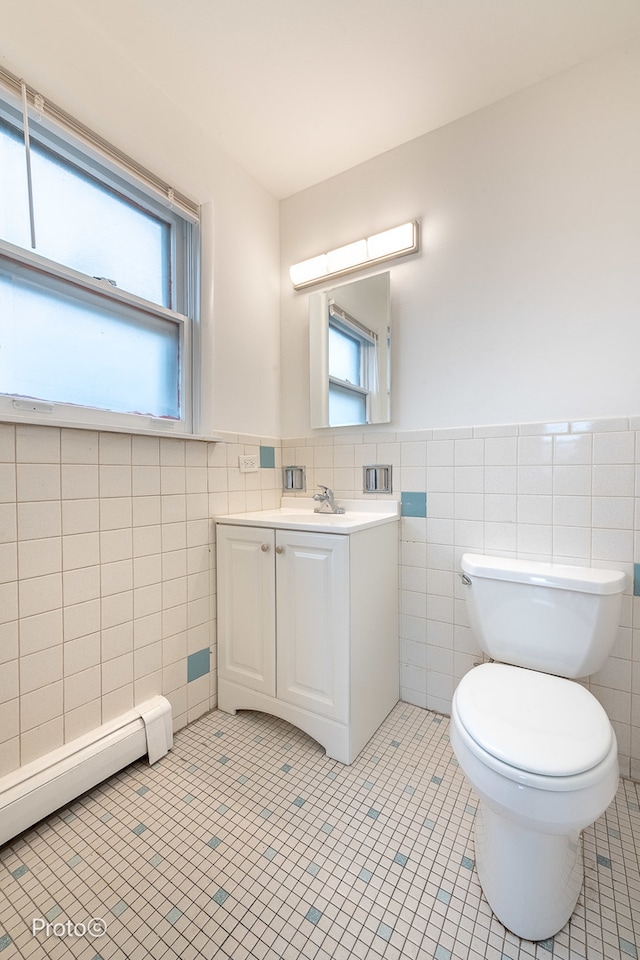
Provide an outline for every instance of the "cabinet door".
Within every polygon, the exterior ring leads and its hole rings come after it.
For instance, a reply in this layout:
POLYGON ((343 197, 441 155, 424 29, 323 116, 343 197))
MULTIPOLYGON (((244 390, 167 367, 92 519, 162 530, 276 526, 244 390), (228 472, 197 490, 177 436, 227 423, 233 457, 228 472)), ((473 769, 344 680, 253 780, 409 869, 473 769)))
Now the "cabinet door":
POLYGON ((277 628, 278 632, 277 677, 278 699, 344 723, 348 721, 349 701, 349 538, 345 536, 276 530, 277 628))
POLYGON ((218 600, 218 668, 220 678, 232 681, 271 696, 275 696, 275 593, 274 570, 274 531, 269 529, 219 524, 217 530, 218 600))

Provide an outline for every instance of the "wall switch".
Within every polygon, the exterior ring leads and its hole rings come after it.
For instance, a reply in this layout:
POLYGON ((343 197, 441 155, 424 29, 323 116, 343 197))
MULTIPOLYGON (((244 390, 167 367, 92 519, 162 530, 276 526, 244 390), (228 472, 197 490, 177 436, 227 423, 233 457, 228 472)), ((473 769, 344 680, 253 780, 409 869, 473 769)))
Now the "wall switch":
POLYGON ((257 455, 239 455, 239 467, 240 473, 257 472, 259 468, 259 461, 257 455))

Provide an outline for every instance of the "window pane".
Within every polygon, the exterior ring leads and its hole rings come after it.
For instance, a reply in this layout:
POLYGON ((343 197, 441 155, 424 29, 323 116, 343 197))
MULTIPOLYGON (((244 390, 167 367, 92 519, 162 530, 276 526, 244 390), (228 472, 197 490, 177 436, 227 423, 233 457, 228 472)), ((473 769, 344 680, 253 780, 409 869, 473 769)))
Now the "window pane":
POLYGON ((350 391, 330 382, 329 389, 329 421, 332 426, 359 424, 366 422, 366 398, 361 394, 350 391))
POLYGON ((329 359, 328 363, 329 375, 338 379, 352 383, 356 385, 361 385, 361 346, 360 341, 330 324, 328 342, 329 359))
MULTIPOLYGON (((31 160, 35 215, 36 253, 92 277, 104 277, 115 281, 118 287, 150 301, 170 308, 170 226, 102 184, 31 139, 31 160)), ((0 238, 22 247, 30 247, 29 220, 26 185, 24 148, 21 133, 0 119, 0 167, 5 188, 0 206, 0 238)))
POLYGON ((128 308, 115 316, 112 303, 103 304, 100 297, 73 296, 69 285, 49 279, 38 278, 38 286, 24 277, 0 271, 0 393, 55 402, 82 405, 120 413, 135 413, 157 417, 180 418, 179 368, 180 330, 178 323, 164 322, 128 308))

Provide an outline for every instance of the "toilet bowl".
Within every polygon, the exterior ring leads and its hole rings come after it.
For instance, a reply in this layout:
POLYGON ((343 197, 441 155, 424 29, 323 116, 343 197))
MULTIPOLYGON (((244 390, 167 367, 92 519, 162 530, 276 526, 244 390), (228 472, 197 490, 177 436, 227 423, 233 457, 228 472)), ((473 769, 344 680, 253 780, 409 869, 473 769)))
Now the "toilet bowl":
POLYGON ((454 695, 450 733, 452 746, 461 768, 480 799, 474 836, 477 873, 482 887, 495 915, 508 929, 527 940, 547 939, 563 927, 574 911, 583 881, 580 831, 600 817, 615 796, 618 783, 617 742, 603 708, 587 690, 572 681, 513 666, 488 662, 476 668, 463 678, 454 695))
POLYGON ((482 650, 492 658, 499 649, 501 662, 480 663, 462 678, 453 696, 450 734, 452 747, 460 766, 479 799, 474 832, 476 868, 481 887, 496 917, 511 931, 526 940, 549 939, 565 925, 575 908, 584 878, 580 832, 601 816, 614 798, 619 780, 616 737, 605 711, 593 695, 576 680, 587 666, 595 671, 604 663, 616 635, 625 580, 623 573, 465 555, 462 565, 472 628, 482 650))

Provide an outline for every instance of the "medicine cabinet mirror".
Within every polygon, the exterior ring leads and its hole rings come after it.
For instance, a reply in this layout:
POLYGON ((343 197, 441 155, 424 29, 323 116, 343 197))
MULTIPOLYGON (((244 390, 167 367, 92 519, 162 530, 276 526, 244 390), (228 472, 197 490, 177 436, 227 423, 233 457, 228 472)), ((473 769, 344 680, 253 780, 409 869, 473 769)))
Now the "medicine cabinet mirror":
POLYGON ((386 272, 310 295, 309 302, 310 368, 310 416, 312 428, 390 422, 390 273, 386 272))

